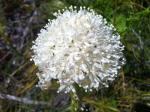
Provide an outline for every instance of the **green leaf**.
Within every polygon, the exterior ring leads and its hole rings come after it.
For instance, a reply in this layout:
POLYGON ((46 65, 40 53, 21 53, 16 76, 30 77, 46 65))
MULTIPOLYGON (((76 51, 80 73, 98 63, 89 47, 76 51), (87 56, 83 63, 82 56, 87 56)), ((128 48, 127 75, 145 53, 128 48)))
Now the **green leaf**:
POLYGON ((115 20, 115 24, 118 32, 123 33, 127 30, 126 21, 126 17, 123 15, 120 15, 116 16, 115 20))

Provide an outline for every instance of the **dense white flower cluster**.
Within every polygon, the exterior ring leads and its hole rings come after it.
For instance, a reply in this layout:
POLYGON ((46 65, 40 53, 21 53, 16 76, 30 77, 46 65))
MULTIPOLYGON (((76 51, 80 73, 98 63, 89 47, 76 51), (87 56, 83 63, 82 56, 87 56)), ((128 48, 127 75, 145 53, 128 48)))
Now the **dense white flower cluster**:
POLYGON ((75 92, 74 85, 75 83, 82 87, 86 90, 98 89, 98 88, 103 86, 108 87, 108 84, 112 81, 117 77, 117 72, 125 62, 123 56, 122 52, 124 48, 120 41, 120 37, 113 26, 107 23, 105 19, 100 15, 96 14, 92 9, 87 9, 81 6, 77 11, 76 7, 70 7, 70 8, 63 10, 62 14, 59 10, 56 14, 55 12, 56 19, 52 20, 49 20, 49 22, 40 32, 37 38, 34 42, 32 49, 34 53, 32 59, 38 67, 40 72, 37 75, 39 79, 39 83, 38 85, 42 88, 47 88, 50 84, 52 79, 57 79, 60 85, 58 92, 63 90, 66 92, 71 92, 69 91, 75 92))

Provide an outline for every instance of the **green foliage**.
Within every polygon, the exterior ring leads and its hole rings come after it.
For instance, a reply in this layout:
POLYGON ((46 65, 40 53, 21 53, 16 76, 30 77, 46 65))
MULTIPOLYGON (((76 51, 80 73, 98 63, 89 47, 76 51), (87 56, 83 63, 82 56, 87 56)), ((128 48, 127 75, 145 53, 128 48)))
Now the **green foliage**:
POLYGON ((116 22, 115 20, 116 27, 118 32, 123 33, 127 30, 126 21, 126 17, 123 15, 117 15, 116 22))
POLYGON ((83 101, 85 101, 85 102, 90 104, 94 106, 96 108, 95 111, 98 112, 119 112, 119 111, 116 106, 116 100, 111 99, 107 99, 95 100, 88 98, 84 98, 83 101))
POLYGON ((31 0, 31 3, 25 3, 21 0, 16 0, 12 1, 8 0, 0 0, 0 64, 0 86, 0 94, 3 93, 10 94, 21 98, 24 97, 34 100, 43 101, 49 105, 30 105, 15 101, 5 100, 0 98, 0 111, 5 112, 22 112, 26 111, 47 112, 82 112, 81 108, 84 104, 84 109, 88 109, 88 111, 93 112, 149 112, 144 108, 140 106, 141 110, 136 110, 136 104, 140 103, 148 108, 150 103, 150 59, 150 4, 149 0, 45 0, 41 1, 35 0, 31 0), (73 94, 68 94, 69 100, 66 101, 66 96, 64 99, 58 98, 57 100, 57 95, 56 91, 59 85, 54 81, 48 90, 42 90, 35 87, 38 80, 36 76, 37 69, 33 63, 29 61, 32 53, 30 49, 32 42, 31 42, 37 35, 41 27, 46 23, 48 19, 56 18, 52 14, 56 11, 64 8, 71 5, 82 6, 86 6, 92 8, 99 14, 103 15, 110 23, 114 25, 121 36, 121 40, 125 46, 125 50, 124 52, 126 60, 126 65, 123 67, 117 80, 107 88, 98 91, 88 92, 84 92, 82 88, 76 86, 77 91, 77 95, 80 99, 78 101, 73 94), (13 36, 6 28, 14 29, 15 25, 23 24, 24 21, 28 24, 24 26, 29 28, 26 38, 27 38, 23 45, 22 50, 14 45, 13 36), (13 20, 9 23, 11 17, 13 18, 17 11, 19 11, 21 10, 23 14, 22 19, 17 20, 13 20), (38 12, 34 19, 32 17, 32 13, 36 10, 38 12), (2 42, 8 47, 8 49, 4 49, 2 42), (34 21, 29 24, 29 20, 34 21), (10 24, 14 24, 11 27, 10 24), (31 18, 28 20, 27 18, 31 18))

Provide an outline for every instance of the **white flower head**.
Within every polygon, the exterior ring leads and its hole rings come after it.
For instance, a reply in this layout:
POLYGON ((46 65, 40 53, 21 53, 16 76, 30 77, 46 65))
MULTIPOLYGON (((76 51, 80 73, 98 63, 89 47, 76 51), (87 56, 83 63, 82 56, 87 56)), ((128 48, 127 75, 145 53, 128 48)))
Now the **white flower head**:
POLYGON ((56 19, 52 20, 49 20, 49 22, 40 32, 37 38, 34 42, 32 49, 34 54, 32 57, 32 59, 38 67, 40 72, 38 75, 39 81, 38 85, 42 88, 47 88, 50 84, 52 79, 57 79, 60 85, 58 92, 60 91, 71 92, 69 91, 75 92, 74 85, 75 83, 82 87, 86 90, 98 89, 98 88, 103 86, 108 87, 109 83, 113 81, 117 77, 118 71, 125 62, 122 51, 123 51, 124 47, 120 41, 120 35, 116 31, 113 25, 108 24, 106 20, 102 16, 95 13, 92 9, 88 9, 82 6, 78 11, 75 7, 70 7, 67 9, 63 10, 62 14, 59 10, 56 14, 55 12, 56 19))

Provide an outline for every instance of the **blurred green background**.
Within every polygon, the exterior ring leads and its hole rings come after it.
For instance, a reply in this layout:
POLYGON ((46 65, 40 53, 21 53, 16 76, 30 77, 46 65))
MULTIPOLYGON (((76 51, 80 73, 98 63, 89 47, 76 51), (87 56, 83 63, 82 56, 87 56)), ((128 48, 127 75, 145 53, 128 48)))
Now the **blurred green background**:
POLYGON ((0 0, 0 112, 150 112, 150 0, 0 0), (78 90, 77 94, 80 100, 76 100, 72 94, 57 93, 56 91, 59 85, 57 85, 54 81, 51 87, 47 90, 42 90, 36 87, 36 85, 38 80, 36 76, 37 69, 35 65, 30 60, 32 53, 30 49, 32 45, 32 41, 36 39, 37 35, 40 30, 48 21, 48 19, 54 19, 53 12, 60 10, 71 5, 76 6, 85 6, 94 9, 97 13, 102 15, 106 18, 108 22, 114 25, 121 36, 121 40, 125 47, 124 54, 126 58, 126 63, 120 71, 119 77, 111 84, 109 88, 96 91, 91 92, 93 93, 87 93, 82 90, 82 88, 76 87, 78 90))

